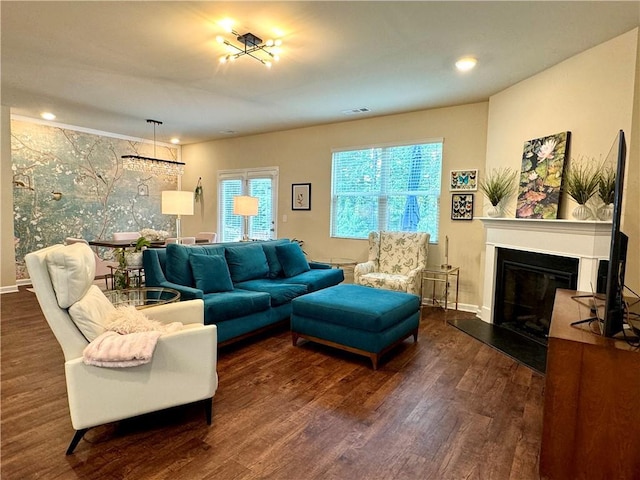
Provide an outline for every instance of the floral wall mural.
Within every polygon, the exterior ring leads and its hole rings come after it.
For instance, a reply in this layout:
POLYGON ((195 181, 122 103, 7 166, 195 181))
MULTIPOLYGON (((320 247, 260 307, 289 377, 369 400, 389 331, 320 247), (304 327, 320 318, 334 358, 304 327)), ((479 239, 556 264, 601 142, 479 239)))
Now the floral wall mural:
MULTIPOLYGON (((79 237, 89 240, 110 238, 114 231, 139 231, 145 228, 173 231, 175 217, 161 214, 161 190, 176 190, 178 181, 176 175, 161 175, 125 170, 120 156, 130 154, 154 157, 154 145, 137 140, 118 138, 76 130, 12 119, 11 124, 11 147, 12 155, 15 243, 17 279, 29 278, 23 260, 26 253, 46 246, 64 242, 65 237, 79 237)), ((178 147, 156 144, 155 157, 168 160, 178 160, 178 147)), ((102 255, 109 256, 113 252, 103 251, 102 255)))

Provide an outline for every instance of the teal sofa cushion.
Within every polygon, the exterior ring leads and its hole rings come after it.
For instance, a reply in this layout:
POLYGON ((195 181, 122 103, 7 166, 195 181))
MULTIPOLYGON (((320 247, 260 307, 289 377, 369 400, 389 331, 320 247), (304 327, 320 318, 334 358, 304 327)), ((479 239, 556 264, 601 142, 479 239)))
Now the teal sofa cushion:
POLYGON ((230 247, 225 248, 225 254, 233 282, 236 283, 248 280, 267 277, 269 272, 269 268, 264 250, 259 243, 247 245, 230 247))
POLYGON ((277 278, 270 281, 275 283, 298 284, 307 285, 307 292, 312 292, 336 285, 344 281, 344 272, 340 269, 314 269, 316 268, 310 270, 289 278, 277 278))
POLYGON ((189 259, 196 287, 206 293, 230 291, 234 289, 225 257, 221 255, 212 255, 190 254, 189 259))
POLYGON ((255 279, 235 284, 237 288, 254 291, 265 292, 271 296, 271 305, 276 306, 284 304, 299 296, 307 293, 307 286, 302 284, 280 283, 276 283, 271 279, 255 279))
POLYGON ((292 277, 310 270, 310 267, 302 250, 298 243, 293 242, 283 245, 278 245, 275 247, 278 258, 283 270, 285 277, 292 277))
POLYGON ((189 260, 189 255, 193 254, 210 255, 224 255, 224 247, 215 245, 197 246, 190 246, 175 244, 169 244, 166 248, 166 258, 165 262, 166 268, 166 279, 170 282, 191 287, 195 286, 195 281, 189 260))
POLYGON ((207 294, 203 296, 205 311, 206 324, 215 324, 219 322, 230 320, 256 313, 268 311, 270 307, 270 297, 268 293, 249 291, 236 288, 232 291, 207 294))
POLYGON ((276 246, 290 243, 288 239, 281 239, 263 243, 262 247, 265 253, 269 267, 268 278, 276 278, 283 275, 283 271, 282 266, 278 258, 276 251, 276 246))

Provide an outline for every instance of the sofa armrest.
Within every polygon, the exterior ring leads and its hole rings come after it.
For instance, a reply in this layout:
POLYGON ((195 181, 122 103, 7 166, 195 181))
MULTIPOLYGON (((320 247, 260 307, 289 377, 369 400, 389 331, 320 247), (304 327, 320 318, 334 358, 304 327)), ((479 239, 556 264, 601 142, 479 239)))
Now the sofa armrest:
POLYGON ((359 284, 359 280, 361 276, 374 272, 376 268, 376 262, 372 261, 369 261, 355 265, 353 273, 354 277, 354 283, 359 284))
POLYGON ((308 263, 311 269, 330 269, 332 268, 330 264, 323 263, 319 262, 309 261, 308 263))
POLYGON ((168 281, 164 281, 152 286, 162 287, 175 289, 180 292, 180 300, 182 301, 186 300, 203 299, 203 291, 199 289, 179 284, 176 284, 168 281))
POLYGON ((204 324, 204 303, 202 299, 198 299, 153 306, 142 310, 143 313, 151 319, 167 324, 174 322, 180 322, 184 324, 204 324))
POLYGON ((419 267, 409 271, 407 274, 408 280, 408 284, 407 293, 411 293, 420 296, 422 289, 422 274, 424 269, 423 267, 419 267))

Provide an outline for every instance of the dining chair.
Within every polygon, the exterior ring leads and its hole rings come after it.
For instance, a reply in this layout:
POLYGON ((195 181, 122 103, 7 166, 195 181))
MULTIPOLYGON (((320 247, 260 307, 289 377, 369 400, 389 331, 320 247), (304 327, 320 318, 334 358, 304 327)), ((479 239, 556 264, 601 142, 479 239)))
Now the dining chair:
POLYGON ((200 232, 196 235, 196 239, 204 239, 208 240, 209 243, 216 243, 217 239, 217 233, 215 232, 200 232))
POLYGON ((136 240, 141 236, 139 232, 114 232, 113 235, 113 240, 136 240))
MULTIPOLYGON (((180 244, 185 245, 191 245, 196 244, 196 237, 180 237, 180 244)), ((166 239, 166 245, 174 243, 178 243, 176 237, 171 237, 166 239)))

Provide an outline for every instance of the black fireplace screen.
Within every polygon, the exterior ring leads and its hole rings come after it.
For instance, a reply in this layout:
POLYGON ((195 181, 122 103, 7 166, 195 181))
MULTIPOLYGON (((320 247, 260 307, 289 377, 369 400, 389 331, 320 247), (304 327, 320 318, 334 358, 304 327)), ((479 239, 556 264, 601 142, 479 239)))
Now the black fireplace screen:
POLYGON ((511 330, 545 344, 548 335, 556 288, 577 289, 578 260, 574 258, 501 248, 497 248, 497 271, 494 305, 494 324, 511 330))

